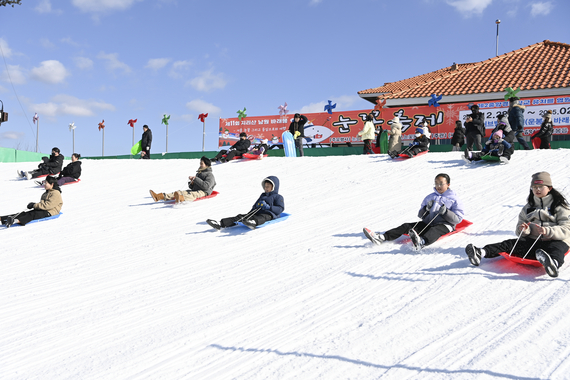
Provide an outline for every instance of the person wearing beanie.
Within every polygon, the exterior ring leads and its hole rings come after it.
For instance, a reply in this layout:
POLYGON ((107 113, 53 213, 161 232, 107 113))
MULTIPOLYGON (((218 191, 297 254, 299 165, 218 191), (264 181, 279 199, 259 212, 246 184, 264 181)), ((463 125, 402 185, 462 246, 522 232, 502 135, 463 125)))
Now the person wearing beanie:
POLYGON ((451 141, 452 147, 452 151, 461 151, 461 147, 465 142, 465 130, 462 125, 462 123, 460 120, 456 120, 455 125, 454 132, 451 141))
POLYGON ((524 118, 525 106, 521 105, 518 97, 511 97, 509 99, 508 120, 511 127, 514 130, 517 141, 520 143, 524 150, 529 150, 531 149, 524 138, 524 118))
POLYGON ((180 190, 169 193, 156 193, 152 190, 149 190, 150 194, 155 202, 162 200, 167 201, 174 199, 176 204, 177 203, 188 201, 192 202, 199 198, 211 195, 216 183, 214 175, 211 166, 211 160, 204 156, 200 160, 199 167, 195 176, 189 176, 188 190, 180 190))
POLYGON ((370 113, 366 115, 366 119, 363 130, 358 132, 358 136, 360 136, 364 143, 363 154, 374 154, 373 149, 372 151, 371 141, 374 139, 375 129, 373 121, 373 115, 374 114, 370 113))
POLYGON ((47 157, 42 157, 42 163, 39 164, 37 169, 30 171, 17 171, 20 178, 31 180, 31 179, 41 177, 39 176, 53 175, 57 175, 61 171, 63 164, 64 156, 60 154, 60 148, 54 147, 51 154, 49 158, 47 157))
POLYGON ((305 137, 304 132, 304 126, 308 120, 306 116, 296 113, 294 116, 293 120, 290 124, 289 131, 293 136, 295 143, 296 148, 299 150, 299 155, 300 157, 304 156, 303 147, 303 138, 305 137))
POLYGON ((427 151, 429 149, 430 141, 426 136, 424 132, 423 128, 416 128, 414 137, 415 136, 414 140, 410 143, 408 147, 401 151, 392 151, 388 153, 392 158, 397 158, 400 154, 404 154, 411 158, 421 152, 427 151))
POLYGON ((436 241, 442 236, 455 230, 455 226, 463 220, 464 214, 462 203, 459 199, 454 191, 450 188, 451 183, 449 175, 444 173, 440 173, 435 177, 434 184, 434 191, 425 197, 421 204, 418 214, 421 221, 405 223, 397 227, 390 229, 383 233, 376 233, 365 227, 363 230, 364 235, 375 244, 379 245, 387 241, 395 240, 404 234, 408 234, 415 250, 421 250, 424 246, 428 246, 436 241))
POLYGON ((482 148, 482 138, 485 137, 485 118, 483 113, 479 111, 479 107, 477 104, 473 104, 470 108, 472 113, 467 115, 464 125, 466 129, 466 150, 476 150, 480 151, 482 148))
POLYGON ((60 188, 55 177, 47 176, 44 185, 46 191, 42 194, 40 202, 37 203, 33 202, 28 203, 27 207, 31 211, 27 211, 0 217, 2 225, 9 227, 15 224, 25 225, 31 221, 45 218, 59 214, 63 205, 63 202, 60 188))
POLYGON ((398 116, 395 116, 391 122, 391 129, 386 131, 389 135, 389 143, 388 152, 396 151, 400 151, 402 148, 402 141, 401 137, 402 133, 402 124, 401 124, 398 116))
POLYGON ((553 132, 552 115, 552 111, 548 110, 550 111, 545 112, 543 116, 543 121, 540 130, 535 133, 531 138, 531 141, 536 138, 540 139, 540 149, 551 149, 550 143, 553 132))
POLYGON ((268 139, 262 139, 260 143, 250 148, 249 153, 253 155, 257 155, 259 157, 256 159, 262 159, 269 148, 268 147, 268 139))
POLYGON ((489 244, 479 248, 470 243, 465 249, 466 253, 472 265, 479 266, 482 258, 494 258, 505 252, 513 256, 540 262, 549 276, 558 277, 558 270, 564 262, 564 258, 570 247, 570 207, 565 197, 553 187, 551 177, 548 172, 539 172, 532 175, 527 203, 519 214, 515 230, 516 238, 509 239, 498 243, 489 244))
POLYGON ((247 133, 241 132, 239 136, 239 140, 234 144, 227 150, 222 149, 212 160, 218 162, 222 162, 222 163, 230 161, 235 158, 234 157, 243 155, 243 154, 248 152, 249 147, 251 146, 251 142, 248 138, 247 133))
POLYGON ((474 152, 466 150, 464 155, 462 155, 463 160, 470 164, 473 161, 478 161, 482 159, 482 157, 487 156, 499 157, 499 160, 503 163, 508 163, 513 152, 512 145, 503 138, 503 131, 499 129, 489 138, 481 152, 474 152))
POLYGON ((141 159, 150 159, 150 152, 152 141, 152 132, 148 126, 149 125, 143 125, 143 132, 141 140, 141 144, 142 150, 141 155, 141 159))

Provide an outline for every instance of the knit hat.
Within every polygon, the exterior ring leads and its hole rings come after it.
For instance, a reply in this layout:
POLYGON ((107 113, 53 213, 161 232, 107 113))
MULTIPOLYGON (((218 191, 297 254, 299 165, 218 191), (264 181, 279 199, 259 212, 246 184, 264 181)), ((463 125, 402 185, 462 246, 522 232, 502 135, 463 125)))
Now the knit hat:
POLYGON ((493 134, 493 138, 496 134, 497 135, 501 138, 503 138, 503 131, 499 129, 498 131, 493 134))
POLYGON ((204 156, 200 159, 207 167, 211 167, 211 160, 205 156, 204 156))
POLYGON ((552 187, 552 183, 550 175, 548 172, 539 172, 532 175, 531 187, 533 185, 543 185, 547 186, 552 187))
POLYGON ((395 116, 392 120, 393 123, 399 123, 400 121, 399 117, 397 116, 395 116))

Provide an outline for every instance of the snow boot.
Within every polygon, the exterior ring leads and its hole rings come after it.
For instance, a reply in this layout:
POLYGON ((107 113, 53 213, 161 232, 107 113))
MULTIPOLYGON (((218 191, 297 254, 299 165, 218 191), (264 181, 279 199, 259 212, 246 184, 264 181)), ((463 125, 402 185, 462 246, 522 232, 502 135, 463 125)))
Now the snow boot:
POLYGON ((375 244, 378 245, 382 244, 382 243, 386 241, 384 235, 376 233, 367 228, 363 228, 363 232, 366 237, 375 244))
POLYGON ((45 182, 46 181, 41 181, 35 180, 37 181, 33 181, 39 186, 44 186, 45 182))
POLYGON ((419 251, 420 250, 424 247, 424 243, 423 239, 419 236, 415 230, 411 229, 410 231, 409 229, 408 235, 409 235, 415 250, 419 251))
POLYGON ((18 170, 17 171, 18 177, 20 178, 24 178, 25 176, 25 175, 24 171, 18 170))
POLYGON ((8 228, 14 224, 15 218, 12 216, 7 216, 6 219, 5 223, 4 223, 6 227, 7 228, 8 228))
POLYGON ((538 261, 542 264, 545 269, 546 273, 551 277, 558 277, 558 268, 556 262, 550 256, 547 252, 541 249, 538 249, 535 254, 538 261))
POLYGON ((257 225, 255 221, 256 220, 250 219, 246 220, 243 220, 242 223, 246 226, 252 230, 256 229, 257 225))
POLYGON ((509 159, 503 156, 502 155, 499 159, 502 164, 506 164, 509 163, 509 159))
POLYGON ((477 266, 479 266, 481 261, 482 256, 481 249, 476 247, 472 244, 468 244, 465 249, 465 251, 472 265, 477 266))
POLYGON ((471 151, 467 150, 465 150, 465 151, 461 158, 467 163, 470 164, 472 161, 472 155, 471 151))
POLYGON ((32 174, 29 172, 24 172, 25 174, 25 176, 27 180, 31 180, 32 178, 32 174))
POLYGON ((185 199, 181 192, 180 191, 176 191, 174 194, 175 205, 176 204, 186 201, 185 200, 185 199))
POLYGON ((150 190, 149 189, 150 194, 155 202, 162 200, 166 199, 165 198, 163 193, 155 193, 154 191, 150 190))
POLYGON ((222 226, 216 221, 212 219, 207 219, 206 222, 212 227, 217 230, 221 230, 222 226))

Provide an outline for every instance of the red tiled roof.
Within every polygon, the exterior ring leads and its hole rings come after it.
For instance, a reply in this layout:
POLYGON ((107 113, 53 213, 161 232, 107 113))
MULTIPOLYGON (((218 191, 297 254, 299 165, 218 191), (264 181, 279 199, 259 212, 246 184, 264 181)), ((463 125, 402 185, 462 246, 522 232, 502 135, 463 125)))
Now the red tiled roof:
POLYGON ((484 61, 473 63, 457 64, 429 73, 396 82, 386 83, 383 86, 357 92, 362 97, 371 100, 371 96, 377 95, 381 99, 394 99, 428 97, 432 94, 442 95, 446 96, 501 92, 508 87, 515 88, 519 87, 523 90, 531 90, 570 87, 570 45, 546 40, 484 61))

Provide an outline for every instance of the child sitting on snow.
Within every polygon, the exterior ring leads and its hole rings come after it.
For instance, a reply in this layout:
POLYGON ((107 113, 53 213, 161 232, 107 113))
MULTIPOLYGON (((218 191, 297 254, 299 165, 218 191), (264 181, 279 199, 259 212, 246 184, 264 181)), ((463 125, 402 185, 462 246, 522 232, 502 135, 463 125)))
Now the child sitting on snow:
POLYGON ((424 132, 424 128, 416 128, 414 140, 410 143, 409 147, 401 151, 393 151, 389 152, 390 157, 395 158, 399 156, 399 154, 407 154, 410 158, 416 155, 421 152, 427 151, 429 149, 430 141, 424 132))
POLYGON ((196 199, 210 195, 215 187, 216 183, 211 166, 211 160, 204 156, 200 160, 199 167, 195 176, 189 176, 188 190, 181 190, 170 193, 156 193, 152 190, 149 191, 152 197, 155 202, 162 200, 166 201, 174 199, 176 203, 187 201, 193 202, 196 199))
POLYGON ((268 149, 268 139, 263 139, 260 144, 256 145, 250 149, 249 153, 254 155, 258 155, 258 159, 263 159, 264 155, 268 149))
POLYGON ((519 214, 515 232, 519 238, 506 240, 498 243, 486 245, 482 248, 477 248, 471 243, 464 249, 472 265, 479 266, 482 257, 489 258, 498 257, 500 252, 508 252, 513 256, 537 260, 543 265, 548 275, 552 277, 558 277, 558 270, 564 262, 564 257, 570 246, 570 207, 564 196, 552 187, 551 175, 546 172, 532 174, 531 187, 526 204, 519 214))
POLYGON ((228 227, 235 226, 237 222, 241 222, 252 230, 258 226, 268 221, 278 218, 280 214, 284 211, 284 198, 278 193, 279 189, 279 181, 277 177, 273 176, 268 176, 262 182, 262 186, 264 191, 255 203, 250 212, 244 215, 240 214, 234 217, 223 218, 219 223, 211 218, 206 221, 210 226, 218 230, 228 227))
POLYGON ((447 174, 441 173, 436 176, 434 192, 425 197, 421 205, 418 215, 422 220, 415 223, 405 223, 382 234, 373 232, 367 228, 363 229, 365 236, 377 245, 387 241, 395 240, 402 235, 407 233, 411 238, 414 248, 418 250, 435 242, 442 236, 454 230, 456 225, 463 220, 464 212, 461 203, 454 192, 450 188, 450 178, 447 174))
POLYGON ((1 216, 0 219, 1 223, 7 227, 9 227, 15 223, 23 226, 33 220, 41 219, 56 215, 60 213, 63 203, 60 188, 55 177, 47 176, 44 185, 45 191, 41 197, 41 201, 37 203, 31 202, 26 206, 30 211, 23 212, 16 214, 1 216))
POLYGON ((473 161, 477 161, 481 160, 483 156, 490 156, 499 157, 501 162, 509 162, 512 152, 512 146, 510 143, 503 139, 503 130, 497 130, 489 139, 486 143, 485 146, 481 152, 474 152, 466 150, 464 155, 462 157, 466 163, 470 163, 473 161))

